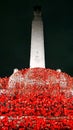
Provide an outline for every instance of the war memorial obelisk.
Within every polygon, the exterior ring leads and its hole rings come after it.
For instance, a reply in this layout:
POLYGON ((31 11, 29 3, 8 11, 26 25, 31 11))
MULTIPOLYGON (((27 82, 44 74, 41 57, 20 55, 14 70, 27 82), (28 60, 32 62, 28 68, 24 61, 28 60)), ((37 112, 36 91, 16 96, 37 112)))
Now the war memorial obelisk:
POLYGON ((65 73, 58 70, 57 71, 47 68, 45 68, 45 60, 44 45, 43 26, 42 20, 41 17, 41 13, 39 9, 34 11, 34 18, 32 22, 32 26, 31 43, 30 62, 30 68, 25 68, 21 70, 15 69, 13 73, 10 77, 6 78, 0 78, 0 130, 15 130, 19 129, 28 130, 56 130, 54 129, 60 130, 64 129, 63 130, 67 129, 69 130, 73 130, 73 77, 72 77, 65 73))
POLYGON ((44 44, 44 37, 43 28, 43 24, 41 16, 41 8, 39 7, 37 8, 36 6, 34 9, 34 17, 32 23, 31 39, 31 44, 30 59, 30 68, 41 67, 41 68, 45 68, 45 59, 44 44))

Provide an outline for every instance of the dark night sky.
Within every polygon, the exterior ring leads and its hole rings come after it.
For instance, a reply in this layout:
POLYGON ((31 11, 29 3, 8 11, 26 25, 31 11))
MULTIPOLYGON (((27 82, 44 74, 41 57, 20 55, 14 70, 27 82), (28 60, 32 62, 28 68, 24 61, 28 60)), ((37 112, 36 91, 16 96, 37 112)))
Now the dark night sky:
POLYGON ((33 6, 36 5, 41 5, 42 7, 42 15, 44 27, 45 49, 46 64, 46 68, 56 69, 59 68, 63 71, 73 76, 73 2, 69 0, 64 1, 54 0, 48 1, 50 0, 25 0, 17 1, 11 0, 13 1, 2 1, 0 4, 0 77, 3 77, 8 76, 12 74, 14 68, 22 69, 23 68, 28 68, 29 66, 30 51, 31 35, 31 26, 33 15, 33 6))

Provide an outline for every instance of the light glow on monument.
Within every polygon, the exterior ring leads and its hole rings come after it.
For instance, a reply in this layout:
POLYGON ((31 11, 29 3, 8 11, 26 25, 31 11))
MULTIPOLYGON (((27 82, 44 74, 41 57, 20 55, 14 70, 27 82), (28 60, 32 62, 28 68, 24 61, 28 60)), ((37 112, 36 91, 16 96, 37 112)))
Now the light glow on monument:
POLYGON ((44 37, 43 28, 43 24, 41 16, 41 10, 38 10, 34 11, 34 17, 32 23, 31 39, 31 44, 30 59, 30 68, 34 68, 38 67, 45 68, 45 59, 44 44, 44 37))

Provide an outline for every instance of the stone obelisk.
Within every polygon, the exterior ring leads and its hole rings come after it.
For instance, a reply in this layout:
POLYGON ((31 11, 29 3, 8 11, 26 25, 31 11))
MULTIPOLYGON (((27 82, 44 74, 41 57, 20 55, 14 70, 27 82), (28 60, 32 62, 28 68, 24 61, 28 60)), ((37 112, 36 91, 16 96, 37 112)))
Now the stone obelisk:
POLYGON ((32 21, 32 26, 31 39, 31 43, 30 58, 30 68, 34 68, 38 67, 45 68, 45 59, 44 44, 44 37, 43 28, 43 24, 41 16, 41 11, 38 7, 34 9, 34 17, 32 21))

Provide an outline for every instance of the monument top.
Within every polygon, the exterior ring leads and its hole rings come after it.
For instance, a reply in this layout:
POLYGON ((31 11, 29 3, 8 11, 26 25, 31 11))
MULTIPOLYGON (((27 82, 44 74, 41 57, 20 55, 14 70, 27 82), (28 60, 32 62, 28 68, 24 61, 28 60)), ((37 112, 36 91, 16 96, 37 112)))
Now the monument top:
POLYGON ((41 16, 41 6, 35 6, 34 9, 34 16, 41 16))

